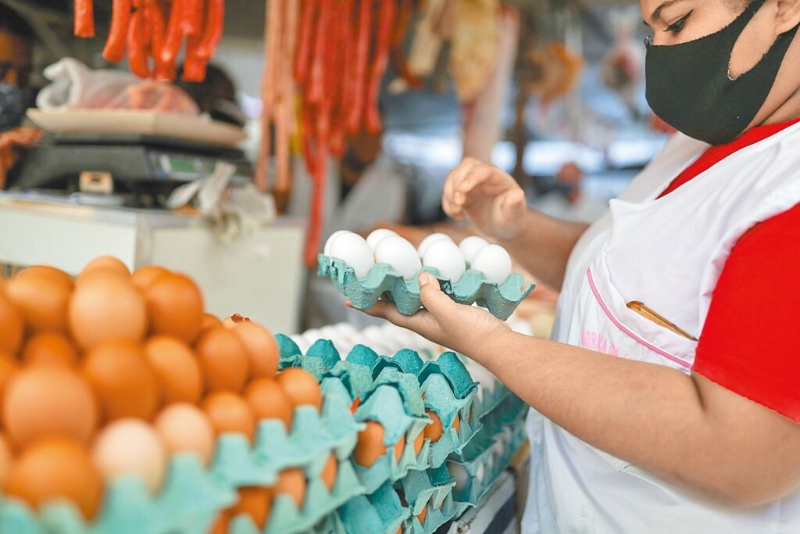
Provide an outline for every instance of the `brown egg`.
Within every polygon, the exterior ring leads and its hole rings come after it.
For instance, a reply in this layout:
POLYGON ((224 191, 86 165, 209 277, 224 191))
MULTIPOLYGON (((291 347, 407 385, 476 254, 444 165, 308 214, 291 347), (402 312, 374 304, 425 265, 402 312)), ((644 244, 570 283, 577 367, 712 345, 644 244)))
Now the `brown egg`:
POLYGON ((8 383, 12 377, 18 370, 19 366, 16 360, 6 352, 0 351, 0 400, 2 396, 8 383))
POLYGON ((323 482, 329 491, 332 491, 335 484, 338 472, 338 463, 334 455, 330 454, 324 466, 320 476, 323 482))
POLYGON ((204 313, 203 320, 201 326, 201 332, 213 328, 222 328, 223 324, 221 320, 215 316, 208 313, 204 313))
POLYGON ((245 400, 233 393, 226 391, 211 393, 203 402, 201 407, 208 416, 217 434, 232 432, 242 433, 252 442, 255 432, 256 421, 251 409, 245 400))
POLYGON ((88 384, 77 372, 64 367, 54 366, 36 366, 23 369, 14 374, 6 387, 2 409, 3 421, 9 437, 14 445, 24 447, 41 438, 56 435, 68 437, 84 444, 88 443, 97 428, 99 418, 97 403, 88 384))
POLYGON ((304 472, 299 468, 288 468, 280 472, 278 479, 273 489, 275 495, 287 494, 293 499, 297 508, 301 510, 305 497, 307 482, 304 472))
POLYGON ((288 432, 291 428, 293 413, 293 407, 283 390, 275 380, 264 378, 256 378, 245 388, 244 397, 252 409, 257 420, 266 419, 278 419, 282 421, 288 432))
POLYGON ((420 432, 415 439, 414 444, 415 456, 418 456, 424 444, 424 438, 425 440, 424 432, 420 432))
POLYGON ((163 276, 171 274, 171 272, 163 267, 155 266, 146 266, 135 270, 131 277, 131 282, 139 291, 144 292, 152 284, 163 276))
POLYGON ((106 341, 115 340, 125 340, 137 343, 144 338, 147 328, 147 315, 144 299, 129 281, 111 273, 101 271, 86 279, 73 292, 69 305, 69 327, 73 338, 81 349, 88 350, 106 341))
POLYGON ((417 515, 417 518, 422 526, 423 525, 427 516, 428 511, 428 507, 429 506, 425 505, 420 513, 420 514, 417 515))
POLYGON ((181 274, 173 273, 159 277, 144 290, 150 321, 151 333, 156 334, 162 334, 174 336, 188 343, 194 342, 201 330, 204 312, 203 298, 199 289, 193 280, 181 274))
POLYGON ((310 373, 301 368, 287 368, 277 375, 277 381, 289 398, 293 406, 307 405, 311 405, 321 411, 322 405, 322 394, 319 384, 314 376, 310 373))
POLYGON ((159 435, 151 425, 138 419, 120 419, 106 426, 98 435, 92 449, 92 460, 105 479, 110 480, 122 475, 134 475, 142 479, 153 494, 157 493, 165 476, 167 460, 167 452, 159 435))
POLYGON ((384 427, 379 423, 375 421, 366 421, 366 425, 364 429, 359 432, 356 446, 353 453, 353 458, 355 462, 363 467, 368 468, 372 466, 375 462, 387 452, 387 449, 383 442, 385 433, 384 427))
POLYGON ((261 532, 266 525, 272 505, 273 497, 273 493, 270 488, 256 487, 243 487, 238 489, 239 499, 232 509, 232 516, 234 517, 240 514, 247 514, 252 520, 261 532))
POLYGON ((154 422, 155 427, 162 439, 170 455, 182 452, 195 452, 203 461, 207 465, 210 461, 214 451, 215 441, 215 432, 209 417, 204 412, 194 405, 186 403, 177 403, 166 407, 159 413, 154 422))
POLYGON ((76 368, 79 357, 77 351, 69 339, 63 334, 52 332, 42 332, 29 339, 23 348, 21 358, 22 362, 27 365, 60 365, 72 368, 76 368))
POLYGON ((24 332, 24 328, 23 315, 11 302, 4 293, 0 293, 0 350, 8 353, 12 355, 16 355, 22 343, 24 332))
POLYGON ((109 341, 98 346, 87 353, 82 366, 82 373, 99 399, 102 414, 106 422, 128 417, 150 420, 158 409, 161 399, 156 376, 145 358, 142 348, 137 344, 126 341, 109 341))
POLYGON ((66 274, 50 267, 31 267, 23 271, 7 282, 6 291, 7 296, 22 314, 29 332, 52 331, 62 333, 67 332, 67 313, 69 300, 73 289, 73 284, 66 274))
POLYGON ((1 431, 0 433, 0 492, 4 489, 7 478, 13 462, 13 457, 10 444, 1 431))
POLYGON ((158 380, 163 399, 165 403, 181 402, 198 403, 203 391, 203 379, 199 363, 188 345, 179 339, 168 336, 154 336, 146 341, 144 348, 145 355, 158 380))
POLYGON ((12 466, 5 483, 5 494, 23 500, 37 511, 48 502, 60 499, 65 499, 75 504, 85 519, 92 520, 96 515, 103 490, 103 481, 85 448, 74 441, 63 437, 48 437, 37 442, 25 450, 12 466))
POLYGON ((244 347, 237 336, 227 329, 221 328, 215 328, 204 332, 195 345, 195 350, 205 381, 207 390, 211 392, 216 391, 222 391, 241 392, 249 376, 249 361, 244 347))
POLYGON ((405 441, 404 437, 400 437, 402 438, 398 441, 393 448, 394 452, 395 462, 399 462, 405 449, 405 441))
POLYGON ((426 408, 425 412, 432 420, 432 422, 426 425, 423 432, 426 439, 430 439, 432 443, 436 442, 443 436, 443 428, 442 423, 438 415, 435 411, 426 408))
POLYGON ((262 326, 252 322, 245 322, 234 325, 231 330, 240 340, 244 346, 249 359, 251 376, 256 378, 260 377, 273 378, 277 372, 279 360, 279 350, 276 342, 271 332, 262 326))
POLYGON ((208 534, 228 534, 229 530, 229 523, 232 518, 232 514, 229 508, 220 512, 214 522, 209 529, 208 534))
POLYGON ((80 285, 87 278, 97 272, 103 271, 108 272, 112 272, 123 277, 128 278, 131 274, 129 269, 122 261, 115 257, 106 255, 98 257, 88 263, 83 269, 76 280, 76 285, 80 285))

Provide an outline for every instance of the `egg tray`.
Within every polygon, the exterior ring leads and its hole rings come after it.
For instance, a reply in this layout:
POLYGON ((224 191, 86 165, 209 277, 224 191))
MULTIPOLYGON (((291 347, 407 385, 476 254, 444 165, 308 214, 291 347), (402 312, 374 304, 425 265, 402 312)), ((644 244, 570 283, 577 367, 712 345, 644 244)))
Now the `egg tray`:
POLYGON ((153 534, 181 532, 207 532, 220 511, 236 502, 236 495, 233 489, 222 484, 212 473, 204 467, 199 457, 190 453, 180 453, 171 458, 163 487, 157 496, 153 497, 140 478, 131 476, 118 477, 107 484, 103 503, 98 515, 91 525, 87 524, 73 504, 65 501, 55 501, 46 505, 37 514, 25 504, 14 499, 3 499, 0 503, 0 532, 19 534, 153 534))
MULTIPOLYGON (((171 456, 163 487, 154 497, 137 476, 122 476, 108 482, 99 516, 89 525, 73 505, 65 501, 48 504, 38 514, 16 499, 0 499, 0 532, 26 533, 103 534, 121 533, 152 534, 183 532, 206 532, 220 511, 236 502, 236 488, 244 486, 270 487, 276 482, 279 471, 287 467, 302 467, 310 480, 303 509, 298 511, 289 496, 280 496, 274 501, 267 534, 291 534, 307 528, 354 496, 364 491, 349 461, 360 428, 349 411, 349 405, 335 398, 326 398, 321 415, 312 407, 297 407, 291 431, 287 433, 282 422, 274 420, 259 421, 254 444, 250 444, 245 436, 237 433, 224 434, 217 439, 214 457, 207 468, 195 454, 183 453, 171 456), (333 490, 329 493, 319 477, 329 453, 335 454, 340 464, 337 480, 333 490)), ((249 532, 256 528, 248 518, 235 518, 233 532, 249 532)))
POLYGON ((442 525, 456 516, 457 509, 452 497, 452 490, 455 484, 449 475, 446 466, 436 469, 410 472, 407 477, 395 484, 395 488, 401 491, 411 512, 403 527, 403 532, 417 534, 432 534, 442 525), (419 521, 419 516, 427 506, 427 512, 423 521, 419 521))
MULTIPOLYGON (((359 280, 354 270, 341 260, 320 254, 318 258, 318 276, 330 277, 338 289, 358 310, 370 310, 383 295, 388 294, 400 312, 406 315, 412 315, 420 310, 421 306, 419 282, 416 277, 407 281, 388 264, 376 263, 366 278, 359 280)), ((486 309, 501 320, 506 320, 534 288, 534 284, 526 282, 520 274, 514 272, 502 285, 486 280, 481 271, 469 270, 455 283, 441 277, 437 269, 425 266, 422 271, 432 273, 439 281, 443 292, 458 303, 470 305, 475 303, 486 309)))
POLYGON ((403 527, 411 512, 408 507, 404 507, 391 483, 387 482, 379 487, 376 491, 368 495, 357 496, 340 508, 338 512, 341 521, 347 534, 394 534, 403 527))
POLYGON ((509 465, 514 456, 527 439, 525 425, 514 424, 505 426, 502 432, 493 436, 486 434, 480 435, 458 455, 453 455, 447 463, 457 464, 466 471, 469 476, 464 487, 454 487, 452 495, 459 516, 471 507, 475 507, 490 490, 503 472, 509 465))
MULTIPOLYGON (((463 363, 455 353, 450 352, 440 355, 438 359, 424 362, 414 350, 402 350, 392 357, 380 356, 366 346, 356 346, 343 361, 331 341, 319 340, 308 351, 304 357, 295 343, 289 338, 278 336, 282 364, 300 366, 312 373, 320 380, 330 377, 338 377, 350 392, 353 401, 365 402, 365 397, 381 383, 393 383, 403 394, 404 413, 413 416, 424 416, 424 409, 429 408, 438 414, 442 422, 444 433, 441 439, 431 444, 428 462, 423 468, 441 466, 449 454, 460 450, 480 429, 480 420, 473 416, 473 404, 477 387, 463 363), (412 377, 420 386, 418 393, 413 387, 412 377), (460 423, 457 431, 454 425, 457 417, 460 423)), ((362 411, 361 420, 379 420, 382 407, 367 415, 362 411)), ((368 492, 377 484, 378 480, 373 480, 367 487, 368 492)), ((406 432, 407 428, 401 426, 398 432, 406 432)), ((387 427, 387 440, 390 431, 387 427)))
POLYGON ((511 393, 494 409, 490 412, 483 415, 481 419, 481 423, 485 431, 492 435, 498 434, 505 427, 511 425, 517 425, 524 426, 524 421, 530 408, 522 399, 511 393))

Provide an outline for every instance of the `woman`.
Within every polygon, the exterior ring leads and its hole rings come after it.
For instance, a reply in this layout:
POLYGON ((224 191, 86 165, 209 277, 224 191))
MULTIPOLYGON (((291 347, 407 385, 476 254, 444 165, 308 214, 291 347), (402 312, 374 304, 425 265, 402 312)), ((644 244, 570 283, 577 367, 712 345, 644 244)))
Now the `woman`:
POLYGON ((798 242, 800 233, 800 59, 800 39, 794 38, 800 23, 800 0, 639 0, 643 17, 654 33, 647 52, 647 97, 655 113, 681 131, 610 207, 610 211, 592 227, 558 221, 527 210, 523 193, 510 177, 490 165, 466 160, 448 177, 442 205, 455 219, 466 219, 505 247, 539 279, 563 290, 553 342, 518 335, 483 310, 455 304, 442 293, 429 275, 420 276, 424 311, 407 318, 385 303, 371 311, 469 356, 485 366, 536 410, 529 419, 533 456, 530 496, 524 521, 525 532, 595 532, 599 533, 688 532, 707 533, 800 532, 800 360, 796 346, 794 305, 800 295, 798 242))

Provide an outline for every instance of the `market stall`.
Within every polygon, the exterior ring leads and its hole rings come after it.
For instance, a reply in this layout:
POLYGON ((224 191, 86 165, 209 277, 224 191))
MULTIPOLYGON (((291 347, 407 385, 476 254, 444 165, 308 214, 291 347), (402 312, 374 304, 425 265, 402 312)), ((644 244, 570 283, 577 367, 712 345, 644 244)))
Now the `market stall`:
MULTIPOLYGON (((529 454, 524 424, 529 407, 486 369, 453 350, 358 312, 387 301, 409 316, 420 309, 419 272, 434 274, 448 296, 460 304, 481 306, 525 335, 548 337, 558 296, 522 270, 505 249, 452 220, 420 225, 408 219, 408 182, 388 177, 408 167, 361 161, 357 143, 391 146, 392 104, 417 92, 449 97, 461 114, 457 156, 498 161, 498 145, 515 148, 504 165, 529 192, 553 194, 570 208, 579 203, 581 171, 572 152, 545 178, 528 161, 530 103, 542 106, 538 118, 572 98, 584 66, 580 41, 583 29, 613 51, 606 62, 607 86, 623 95, 627 109, 636 110, 638 68, 624 33, 617 41, 596 14, 578 2, 418 0, 77 0, 66 9, 74 35, 99 53, 60 59, 42 73, 48 82, 27 114, 30 130, 13 130, 0 145, 0 339, 0 533, 350 533, 517 532, 525 498, 529 454), (224 33, 238 26, 260 32, 257 112, 225 96, 205 105, 200 84, 213 78, 216 50, 233 63, 242 47, 225 50, 224 33)), ((44 35, 57 35, 58 18, 9 0, 44 35)), ((606 153, 596 171, 621 170, 606 153)), ((48 39, 51 54, 68 38, 48 39)))

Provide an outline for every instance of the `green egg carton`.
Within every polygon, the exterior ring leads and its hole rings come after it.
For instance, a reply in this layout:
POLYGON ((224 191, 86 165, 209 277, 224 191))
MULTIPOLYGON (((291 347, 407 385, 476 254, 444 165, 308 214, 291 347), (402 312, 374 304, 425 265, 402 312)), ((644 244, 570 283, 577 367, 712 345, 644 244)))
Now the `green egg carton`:
POLYGON ((422 385, 425 406, 439 415, 444 432, 440 439, 431 445, 429 466, 433 468, 441 467, 451 453, 461 451, 471 440, 481 428, 481 421, 471 415, 474 396, 474 390, 463 398, 458 398, 450 388, 445 376, 438 373, 429 373, 422 385))
POLYGON ((338 514, 334 512, 327 516, 310 530, 308 534, 346 534, 345 528, 338 514))
POLYGON ((481 419, 493 411, 508 397, 513 394, 508 388, 498 381, 496 382, 492 391, 490 391, 486 388, 482 386, 480 394, 476 393, 476 397, 474 405, 474 414, 481 419))
MULTIPOLYGON (((318 258, 318 275, 331 278, 337 288, 357 309, 370 310, 383 295, 388 294, 400 312, 406 315, 412 315, 421 309, 419 284, 416 276, 407 281, 387 264, 376 264, 365 279, 359 280, 356 276, 354 270, 341 260, 320 254, 318 258)), ((469 270, 454 284, 440 276, 437 269, 426 267, 421 270, 430 273, 437 277, 444 292, 456 302, 469 305, 476 303, 502 320, 506 320, 534 288, 533 284, 527 283, 521 275, 514 273, 502 285, 486 280, 482 272, 469 270)))
POLYGON ((524 421, 529 411, 529 407, 522 399, 511 393, 494 409, 490 412, 483 415, 481 419, 481 424, 491 436, 501 431, 504 427, 509 425, 524 426, 524 421))
POLYGON ((492 436, 482 433, 465 448, 460 455, 452 455, 448 460, 448 464, 456 464, 466 471, 469 476, 464 487, 460 488, 455 487, 452 494, 459 515, 469 508, 477 505, 484 496, 488 493, 502 473, 509 465, 513 457, 527 438, 524 425, 506 425, 501 432, 492 436))
POLYGON ((235 502, 235 491, 223 486, 203 465, 199 457, 189 453, 181 453, 172 457, 168 467, 164 483, 158 495, 152 495, 139 478, 131 476, 120 476, 108 482, 98 515, 90 525, 86 522, 73 504, 65 501, 54 501, 44 506, 40 513, 34 513, 25 503, 12 499, 3 499, 0 503, 0 532, 27 534, 166 534, 174 532, 207 532, 220 510, 226 508, 235 502))
POLYGON ((310 480, 307 488, 305 500, 301 508, 297 508, 292 498, 287 495, 280 495, 275 498, 270 516, 263 534, 294 534, 312 531, 317 524, 328 515, 363 493, 363 489, 357 477, 349 460, 339 461, 337 478, 333 488, 329 491, 318 475, 310 480))
POLYGON ((410 511, 409 518, 406 523, 404 531, 422 534, 430 534, 447 521, 455 517, 456 509, 451 494, 455 483, 450 477, 446 467, 443 466, 437 469, 431 469, 424 471, 415 471, 409 472, 407 477, 395 484, 395 489, 401 493, 410 511), (428 507, 424 519, 420 522, 419 515, 428 507))
POLYGON ((342 507, 338 513, 347 534, 394 534, 403 527, 410 513, 409 509, 403 505, 391 483, 387 482, 379 487, 376 491, 369 495, 356 497, 342 507))
POLYGON ((362 422, 375 421, 381 424, 385 430, 383 442, 387 451, 368 468, 355 464, 356 474, 368 493, 372 493, 387 481, 394 481, 403 477, 412 469, 425 469, 428 464, 430 442, 425 440, 418 454, 414 449, 414 442, 430 420, 424 416, 409 415, 405 407, 403 399, 398 389, 389 384, 382 384, 364 399, 355 412, 355 419, 362 422), (403 439, 403 451, 399 459, 395 457, 395 445, 403 439))

